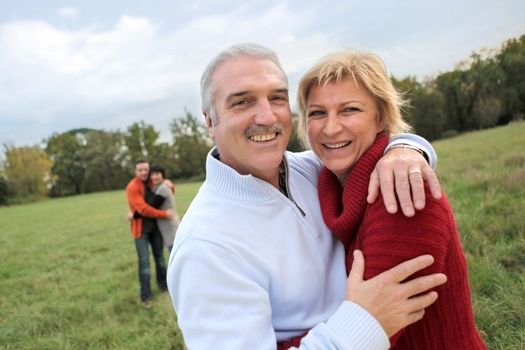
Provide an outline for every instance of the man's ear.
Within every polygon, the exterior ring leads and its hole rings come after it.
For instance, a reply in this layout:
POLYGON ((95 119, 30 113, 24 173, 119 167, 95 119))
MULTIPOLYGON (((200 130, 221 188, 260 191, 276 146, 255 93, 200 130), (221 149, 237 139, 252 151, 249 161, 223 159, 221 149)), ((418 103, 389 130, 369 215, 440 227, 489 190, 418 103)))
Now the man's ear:
POLYGON ((208 110, 207 112, 203 112, 203 114, 205 118, 206 126, 208 130, 209 135, 213 141, 214 139, 215 141, 215 132, 213 124, 210 116, 210 112, 208 110))

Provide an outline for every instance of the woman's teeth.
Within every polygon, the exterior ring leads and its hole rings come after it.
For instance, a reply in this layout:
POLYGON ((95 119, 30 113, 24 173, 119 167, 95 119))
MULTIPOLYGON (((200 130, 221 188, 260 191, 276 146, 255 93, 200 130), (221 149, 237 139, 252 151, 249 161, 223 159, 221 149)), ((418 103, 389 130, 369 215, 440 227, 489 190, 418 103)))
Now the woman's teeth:
POLYGON ((348 146, 350 143, 351 145, 351 141, 346 141, 348 142, 344 142, 333 144, 324 144, 324 146, 330 149, 336 149, 348 146))

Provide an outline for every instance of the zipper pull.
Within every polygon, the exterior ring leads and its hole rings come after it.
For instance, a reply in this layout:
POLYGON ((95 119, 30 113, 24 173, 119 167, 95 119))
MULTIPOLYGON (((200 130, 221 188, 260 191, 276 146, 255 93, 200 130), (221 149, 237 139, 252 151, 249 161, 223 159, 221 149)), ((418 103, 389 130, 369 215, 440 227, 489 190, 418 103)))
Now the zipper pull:
POLYGON ((304 218, 306 216, 305 212, 301 209, 301 207, 295 202, 296 201, 292 199, 292 201, 298 209, 304 218))

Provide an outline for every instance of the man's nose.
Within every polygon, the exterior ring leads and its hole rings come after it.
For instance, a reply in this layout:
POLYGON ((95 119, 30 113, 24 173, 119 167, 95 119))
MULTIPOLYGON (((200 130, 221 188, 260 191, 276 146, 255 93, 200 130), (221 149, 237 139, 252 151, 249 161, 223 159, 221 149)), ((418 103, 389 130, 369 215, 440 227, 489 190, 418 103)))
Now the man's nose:
POLYGON ((275 114, 271 104, 270 101, 266 100, 259 101, 257 105, 256 113, 255 118, 255 122, 256 124, 267 125, 273 125, 277 120, 277 118, 275 114))

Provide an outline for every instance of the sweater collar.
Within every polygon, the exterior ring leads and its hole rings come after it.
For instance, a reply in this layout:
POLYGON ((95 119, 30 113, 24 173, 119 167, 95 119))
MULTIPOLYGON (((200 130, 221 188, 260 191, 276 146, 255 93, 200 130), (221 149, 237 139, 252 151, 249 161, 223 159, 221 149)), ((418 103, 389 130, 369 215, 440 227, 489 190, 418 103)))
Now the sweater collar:
MULTIPOLYGON (((270 184, 250 174, 246 175, 241 175, 234 169, 220 161, 218 151, 215 146, 208 154, 206 164, 206 185, 211 187, 214 191, 219 193, 228 198, 240 200, 266 200, 275 196, 275 191, 280 192, 270 184)), ((283 156, 283 162, 287 162, 285 153, 283 156)))
POLYGON ((342 241, 345 246, 349 244, 360 225, 367 207, 366 197, 367 197, 368 186, 371 174, 376 164, 382 156, 388 142, 388 137, 383 131, 376 136, 375 141, 363 155, 358 160, 348 175, 343 189, 335 175, 324 166, 319 176, 318 191, 323 218, 326 224, 337 237, 342 241))

